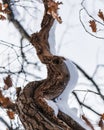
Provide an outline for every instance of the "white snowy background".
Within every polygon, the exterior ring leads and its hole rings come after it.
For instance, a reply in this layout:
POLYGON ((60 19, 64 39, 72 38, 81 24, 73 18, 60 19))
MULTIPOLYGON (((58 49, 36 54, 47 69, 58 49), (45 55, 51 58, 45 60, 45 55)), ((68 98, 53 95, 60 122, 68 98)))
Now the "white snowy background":
MULTIPOLYGON (((96 91, 95 87, 78 71, 78 76, 76 71, 77 71, 75 67, 71 61, 73 61, 83 68, 89 76, 93 76, 93 79, 100 85, 102 94, 104 93, 104 54, 104 27, 103 23, 97 14, 100 8, 104 12, 104 0, 83 0, 83 4, 81 0, 62 0, 63 4, 64 5, 60 5, 59 15, 61 16, 62 20, 62 24, 55 22, 55 26, 56 30, 53 29, 52 32, 55 31, 55 39, 51 37, 50 41, 50 46, 53 46, 51 51, 58 55, 63 56, 70 60, 65 61, 69 67, 72 78, 68 85, 73 88, 75 86, 74 90, 78 90, 76 92, 80 90, 85 90, 78 93, 79 99, 96 111, 102 115, 104 112, 104 101, 98 96, 92 93, 88 92, 88 90, 96 91), (89 21, 93 19, 93 18, 102 23, 97 25, 98 31, 94 34, 89 26, 89 21), (88 14, 90 14, 94 18, 89 17, 88 14), (81 9, 86 7, 87 11, 83 9, 81 9), (102 67, 97 68, 99 64, 102 67), (83 23, 84 27, 82 26, 81 22, 83 23), (78 77, 78 81, 76 85, 76 83, 78 77), (84 26, 86 29, 85 31, 84 26)), ((7 20, 5 21, 0 21, 0 66, 8 67, 8 62, 7 58, 10 57, 9 62, 11 63, 9 67, 12 68, 12 71, 17 71, 20 66, 19 62, 23 63, 20 56, 17 61, 17 55, 19 56, 20 52, 20 48, 18 47, 20 44, 20 39, 21 37, 19 32, 15 28, 13 24, 7 20), (15 51, 12 47, 13 43, 14 45, 15 51)), ((42 3, 38 0, 34 0, 34 5, 32 0, 21 0, 12 5, 13 9, 18 9, 15 11, 16 19, 21 21, 21 23, 27 31, 30 36, 34 32, 38 31, 40 28, 40 23, 42 19, 43 13, 44 8, 42 3), (23 4, 25 6, 19 6, 23 4)), ((60 109, 68 114, 77 120, 76 115, 80 118, 81 114, 85 114, 85 115, 95 127, 95 130, 101 130, 98 126, 99 116, 91 111, 83 107, 83 110, 73 95, 74 94, 70 94, 70 89, 69 91, 68 86, 63 93, 56 101, 56 105, 52 102, 47 101, 49 105, 54 106, 55 112, 57 115, 58 109, 60 109), (67 91, 67 96, 66 94, 67 91)), ((29 81, 37 80, 38 77, 43 78, 47 77, 45 66, 40 63, 40 62, 34 53, 35 49, 30 45, 25 38, 23 41, 23 46, 26 46, 24 50, 29 60, 34 62, 38 61, 40 68, 40 70, 35 69, 35 67, 31 66, 27 66, 25 68, 27 72, 35 73, 36 78, 31 76, 27 77, 24 75, 19 76, 21 77, 16 85, 15 80, 17 76, 13 75, 14 87, 19 86, 25 85, 29 81), (24 82, 24 81, 25 78, 29 80, 24 82)), ((4 93, 9 96, 13 92, 13 99, 16 91, 12 89, 4 93)), ((7 120, 8 120, 6 113, 5 115, 1 108, 0 116, 7 120)), ((0 75, 0 87, 3 86, 2 78, 7 75, 0 75)), ((0 130, 7 129, 1 124, 0 130)), ((8 69, 10 68, 5 68, 8 69)))

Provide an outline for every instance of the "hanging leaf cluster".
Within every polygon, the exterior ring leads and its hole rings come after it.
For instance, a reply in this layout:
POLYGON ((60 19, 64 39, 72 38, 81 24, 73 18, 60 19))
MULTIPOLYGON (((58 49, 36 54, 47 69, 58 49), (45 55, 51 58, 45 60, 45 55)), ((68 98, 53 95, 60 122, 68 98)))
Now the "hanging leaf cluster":
POLYGON ((0 3, 0 13, 2 13, 2 14, 0 14, 0 20, 5 20, 7 18, 3 15, 3 13, 8 14, 11 13, 10 10, 8 9, 8 4, 2 4, 2 3, 0 3))
MULTIPOLYGON (((15 117, 15 113, 11 110, 14 108, 14 104, 10 99, 9 97, 5 97, 2 92, 2 90, 0 90, 0 106, 8 110, 6 112, 7 114, 10 119, 14 119, 15 117)), ((13 86, 12 80, 10 75, 9 75, 3 79, 5 85, 4 86, 3 92, 5 90, 7 90, 11 87, 13 86)))
MULTIPOLYGON (((89 22, 90 26, 89 24, 90 28, 91 26, 92 32, 97 32, 97 25, 95 21, 96 20, 90 20, 89 22)), ((98 16, 104 23, 104 13, 100 10, 99 9, 98 16)))
MULTIPOLYGON (((6 109, 11 109, 11 107, 13 104, 9 98, 4 96, 2 93, 1 89, 0 91, 0 106, 6 109)), ((8 115, 10 119, 14 119, 15 117, 15 113, 11 110, 7 110, 7 115, 8 115)))
POLYGON ((61 2, 56 2, 52 0, 49 0, 48 5, 48 9, 47 14, 52 15, 52 17, 58 21, 60 23, 62 23, 61 17, 58 16, 57 10, 59 9, 58 6, 63 3, 61 2))

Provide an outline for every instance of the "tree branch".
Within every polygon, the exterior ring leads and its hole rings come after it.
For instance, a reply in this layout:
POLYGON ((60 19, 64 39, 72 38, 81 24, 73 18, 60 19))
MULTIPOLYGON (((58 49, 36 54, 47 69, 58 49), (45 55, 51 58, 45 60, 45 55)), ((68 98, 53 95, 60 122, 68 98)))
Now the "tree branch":
POLYGON ((95 81, 94 82, 93 78, 88 75, 78 64, 74 63, 83 75, 91 82, 92 82, 92 83, 95 87, 99 94, 102 100, 104 101, 104 94, 103 96, 99 88, 99 87, 95 81))

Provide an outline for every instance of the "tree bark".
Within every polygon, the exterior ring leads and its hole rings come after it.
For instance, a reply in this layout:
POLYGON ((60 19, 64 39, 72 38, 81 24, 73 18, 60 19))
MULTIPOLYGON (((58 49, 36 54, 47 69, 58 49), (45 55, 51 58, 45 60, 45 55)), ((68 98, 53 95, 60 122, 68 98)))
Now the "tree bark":
POLYGON ((69 117, 65 114, 60 111, 58 114, 58 116, 55 116, 53 109, 49 106, 45 100, 46 99, 52 100, 59 96, 63 91, 65 88, 67 84, 70 79, 70 72, 69 72, 65 63, 65 58, 63 57, 53 55, 50 51, 48 40, 50 28, 52 27, 54 20, 54 19, 51 15, 47 14, 48 8, 48 0, 43 0, 44 5, 45 9, 45 13, 41 24, 41 30, 37 33, 32 34, 31 41, 32 44, 35 48, 38 56, 41 62, 45 64, 47 68, 47 78, 41 81, 37 81, 31 82, 26 85, 23 90, 19 95, 16 102, 16 113, 18 114, 23 125, 26 130, 77 130, 85 130, 79 124, 72 120, 73 119, 69 117))

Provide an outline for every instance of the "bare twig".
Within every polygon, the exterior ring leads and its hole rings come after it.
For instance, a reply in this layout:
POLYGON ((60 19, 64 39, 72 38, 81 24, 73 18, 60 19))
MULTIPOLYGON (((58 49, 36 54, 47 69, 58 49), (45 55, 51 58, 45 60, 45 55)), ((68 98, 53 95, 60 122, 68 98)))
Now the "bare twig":
POLYGON ((101 92, 98 85, 97 84, 93 79, 93 78, 88 75, 78 64, 74 63, 83 75, 92 83, 98 92, 102 100, 104 101, 104 97, 101 92))

